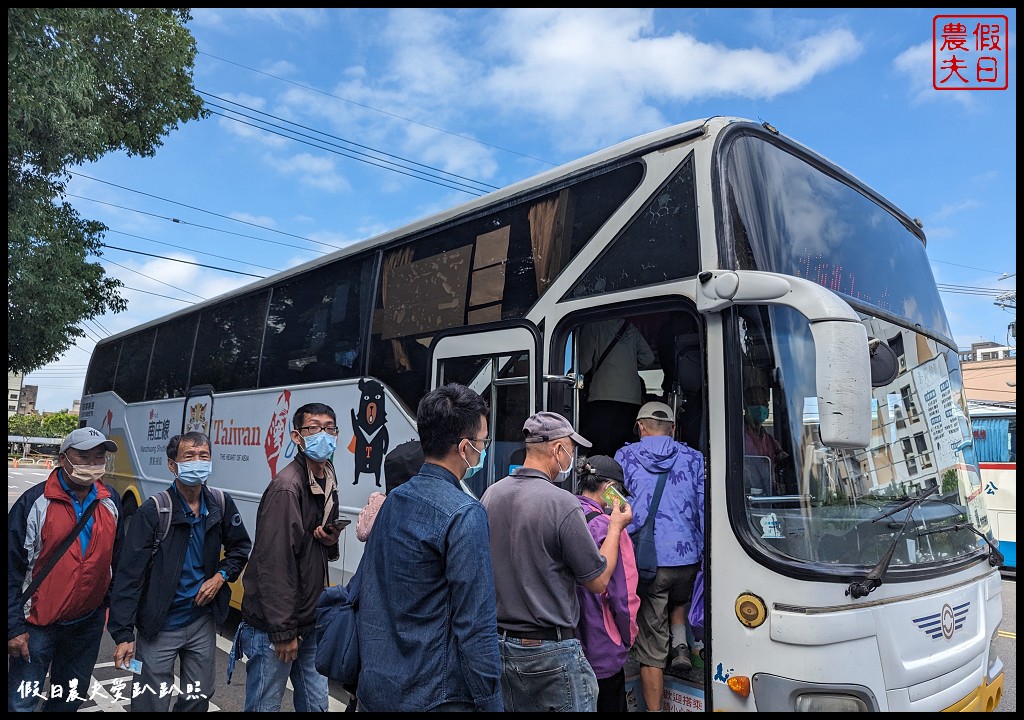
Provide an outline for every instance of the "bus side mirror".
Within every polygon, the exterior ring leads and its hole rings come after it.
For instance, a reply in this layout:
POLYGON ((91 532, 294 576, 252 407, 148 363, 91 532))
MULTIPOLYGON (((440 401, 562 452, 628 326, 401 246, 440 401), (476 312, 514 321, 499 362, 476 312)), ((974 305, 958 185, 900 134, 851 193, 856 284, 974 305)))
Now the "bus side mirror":
POLYGON ((840 321, 824 321, 810 324, 810 329, 815 343, 817 399, 820 439, 824 446, 841 449, 863 449, 869 445, 871 436, 871 369, 866 328, 858 322, 840 321))
POLYGON ((864 449, 870 444, 872 395, 871 362, 867 332, 856 312, 838 295, 806 279, 759 271, 720 270, 700 272, 696 306, 703 313, 714 312, 734 304, 750 304, 791 307, 808 319, 815 346, 818 420, 821 441, 825 446, 840 449, 864 449))

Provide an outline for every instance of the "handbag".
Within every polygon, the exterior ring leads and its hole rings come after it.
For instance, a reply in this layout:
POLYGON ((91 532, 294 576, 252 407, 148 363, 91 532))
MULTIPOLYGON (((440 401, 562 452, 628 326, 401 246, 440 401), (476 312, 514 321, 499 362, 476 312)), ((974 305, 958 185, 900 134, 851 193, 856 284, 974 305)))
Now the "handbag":
POLYGON ((19 598, 19 605, 24 605, 70 547, 80 534, 99 502, 98 497, 91 502, 70 532, 61 542, 49 559, 47 563, 34 577, 32 581, 19 598))
POLYGON ((315 630, 316 645, 315 668, 322 675, 338 682, 347 689, 356 687, 360 669, 357 623, 361 563, 347 585, 330 586, 322 592, 317 604, 315 630))
POLYGON ((629 534, 633 543, 639 582, 646 583, 654 579, 658 569, 658 565, 654 534, 656 514, 668 475, 667 471, 659 475, 658 482, 645 522, 629 534))
POLYGON ((584 380, 582 389, 580 393, 582 402, 589 402, 590 388, 597 371, 615 345, 617 344, 624 334, 628 324, 623 320, 621 326, 612 340, 592 367, 584 373, 584 380))

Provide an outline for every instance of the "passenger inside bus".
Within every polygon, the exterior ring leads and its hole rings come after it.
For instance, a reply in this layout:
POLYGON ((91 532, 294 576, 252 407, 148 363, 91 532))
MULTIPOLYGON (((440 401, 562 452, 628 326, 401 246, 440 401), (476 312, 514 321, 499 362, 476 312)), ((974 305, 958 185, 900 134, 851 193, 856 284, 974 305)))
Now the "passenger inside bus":
MULTIPOLYGON (((784 475, 785 462, 790 456, 783 449, 775 437, 764 428, 763 424, 768 419, 770 411, 770 393, 763 384, 756 383, 748 386, 744 394, 744 452, 749 459, 764 458, 768 460, 766 469, 755 473, 757 481, 750 483, 753 489, 765 494, 784 495, 787 491, 784 475), (767 478, 759 477, 767 473, 767 478)), ((745 468, 755 469, 765 467, 761 463, 747 462, 745 468)))
POLYGON ((645 389, 639 370, 654 367, 655 356, 648 342, 634 324, 627 318, 611 318, 584 325, 579 334, 579 367, 590 387, 583 387, 586 394, 585 408, 581 408, 581 433, 594 443, 591 453, 610 456, 624 444, 633 440, 632 427, 637 413, 644 401, 645 389))

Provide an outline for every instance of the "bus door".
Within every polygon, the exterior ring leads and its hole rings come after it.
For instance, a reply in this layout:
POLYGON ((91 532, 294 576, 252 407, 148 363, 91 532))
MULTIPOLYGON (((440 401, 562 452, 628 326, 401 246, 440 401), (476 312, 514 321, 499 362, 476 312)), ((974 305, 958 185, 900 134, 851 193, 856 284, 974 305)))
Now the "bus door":
POLYGON ((438 335, 431 348, 431 389, 453 382, 464 384, 479 393, 489 405, 488 427, 492 443, 487 453, 484 468, 466 481, 465 488, 479 498, 487 487, 508 474, 523 461, 525 451, 522 430, 525 420, 539 408, 540 359, 538 353, 540 335, 536 327, 530 323, 523 322, 511 325, 460 328, 438 335))

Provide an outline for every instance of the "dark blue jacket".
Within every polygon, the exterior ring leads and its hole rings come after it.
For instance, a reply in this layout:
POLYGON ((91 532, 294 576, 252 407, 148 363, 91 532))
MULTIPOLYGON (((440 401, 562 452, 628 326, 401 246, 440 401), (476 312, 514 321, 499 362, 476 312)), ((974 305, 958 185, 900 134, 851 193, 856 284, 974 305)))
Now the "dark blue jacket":
MULTIPOLYGON (((152 553, 158 528, 157 508, 154 498, 148 499, 135 513, 128 526, 111 594, 108 630, 116 643, 135 641, 135 629, 141 636, 153 637, 161 631, 177 589, 186 553, 191 526, 177 492, 171 489, 172 510, 170 531, 154 557, 152 553), (148 571, 152 555, 152 570, 148 571)), ((233 500, 229 494, 224 493, 225 507, 223 513, 205 486, 203 492, 206 507, 204 554, 204 579, 209 579, 222 568, 226 571, 229 581, 235 581, 245 567, 252 545, 249 535, 233 500), (225 554, 221 560, 222 546, 225 554)), ((230 604, 230 588, 226 583, 211 602, 216 624, 221 624, 226 620, 230 604)))

